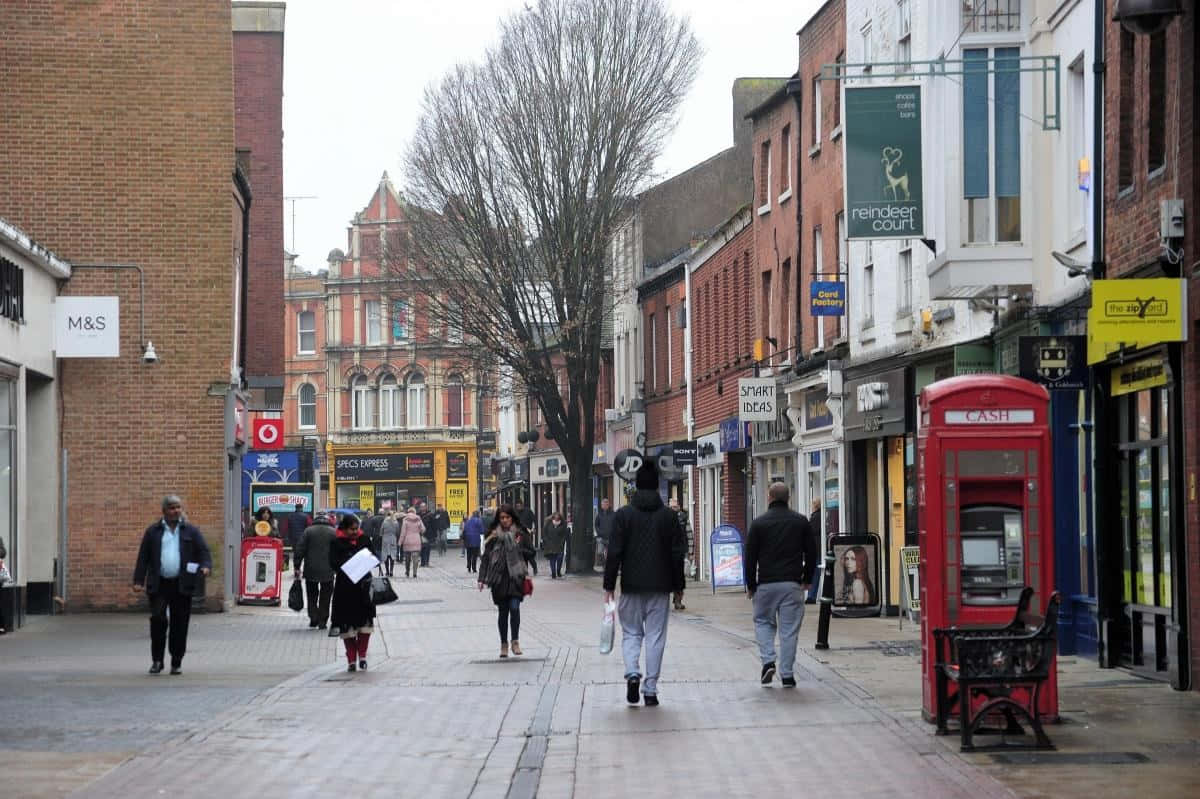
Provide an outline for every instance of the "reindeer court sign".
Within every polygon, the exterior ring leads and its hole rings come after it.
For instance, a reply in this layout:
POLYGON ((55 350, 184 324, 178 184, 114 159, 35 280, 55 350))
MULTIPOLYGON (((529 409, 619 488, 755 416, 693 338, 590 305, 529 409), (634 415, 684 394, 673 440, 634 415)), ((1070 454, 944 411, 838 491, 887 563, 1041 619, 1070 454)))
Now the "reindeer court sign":
POLYGON ((921 87, 917 85, 864 86, 844 88, 845 138, 844 179, 847 215, 847 238, 852 240, 924 238, 921 130, 921 87))

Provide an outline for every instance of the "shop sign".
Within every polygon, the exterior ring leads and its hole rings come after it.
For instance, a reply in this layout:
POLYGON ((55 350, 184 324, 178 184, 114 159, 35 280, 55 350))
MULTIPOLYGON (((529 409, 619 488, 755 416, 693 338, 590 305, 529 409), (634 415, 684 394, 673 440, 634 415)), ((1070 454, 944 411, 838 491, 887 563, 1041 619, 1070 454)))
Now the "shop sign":
POLYGON ((304 512, 313 512, 313 493, 311 485, 290 484, 262 485, 254 484, 251 488, 250 508, 252 513, 257 513, 262 507, 270 507, 274 514, 290 512, 294 511, 296 504, 302 504, 304 512))
POLYGON ((992 347, 986 345, 972 344, 963 344, 954 346, 954 375, 959 376, 995 373, 992 347))
POLYGON ((607 447, 606 443, 593 445, 592 461, 593 465, 607 464, 607 447))
POLYGON ((446 483, 446 510, 452 524, 461 524, 468 514, 468 483, 446 483))
POLYGON ((833 417, 827 403, 827 394, 823 391, 808 391, 804 397, 805 429, 809 431, 833 425, 833 417))
POLYGON ((447 477, 452 478, 465 478, 469 476, 468 465, 468 454, 464 452, 447 452, 447 477))
POLYGON ((905 430, 905 369, 899 369, 847 382, 844 389, 845 409, 843 423, 846 440, 853 440, 903 434, 905 430))
POLYGON ((776 417, 776 398, 777 388, 774 378, 739 378, 738 382, 739 396, 739 419, 744 422, 767 422, 774 421, 776 417))
POLYGON ((1186 341, 1187 296, 1185 280, 1169 278, 1095 280, 1092 284, 1092 304, 1088 312, 1088 364, 1097 363, 1123 348, 1138 348, 1164 342, 1186 341))
POLYGON ((434 474, 433 463, 433 453, 423 453, 386 454, 370 455, 336 455, 333 460, 333 472, 338 482, 352 481, 432 479, 434 474))
POLYGON ((812 316, 844 316, 846 311, 846 284, 842 281, 813 281, 810 285, 810 312, 812 316))
POLYGON ((730 417, 720 422, 720 452, 732 452, 742 450, 748 447, 751 442, 750 426, 748 422, 744 422, 735 417, 730 417))
POLYGON ((721 448, 721 439, 720 432, 703 435, 697 439, 697 466, 703 467, 719 465, 722 461, 721 448))
POLYGON ((921 111, 921 87, 917 85, 894 85, 883 87, 846 87, 844 91, 845 145, 845 207, 847 211, 847 238, 852 240, 920 238, 924 236, 923 221, 921 111))
POLYGON ((529 479, 529 458, 524 458, 511 460, 512 468, 512 480, 524 481, 529 479))
POLYGON ((673 459, 676 466, 683 466, 696 465, 697 461, 697 443, 693 440, 686 441, 677 441, 673 442, 672 447, 673 459))
POLYGON ((1086 336, 1021 336, 1019 340, 1019 375, 1023 378, 1042 385, 1051 390, 1078 390, 1087 388, 1088 370, 1086 362, 1086 336))
POLYGON ((119 297, 101 297, 59 296, 55 301, 54 349, 57 357, 102 358, 114 358, 120 355, 119 306, 119 297))
POLYGON ((1163 386, 1168 383, 1169 373, 1165 358, 1160 356, 1144 359, 1114 367, 1111 371, 1111 396, 1119 396, 1151 388, 1163 386))
POLYGON ((633 483, 635 479, 637 470, 641 468, 645 460, 643 454, 635 449, 624 449, 615 456, 613 465, 614 471, 619 478, 628 483, 633 483))
POLYGON ((478 448, 495 449, 497 445, 497 433, 493 431, 491 432, 485 432, 477 434, 476 439, 478 448))
POLYGON ((254 452, 243 455, 242 462, 242 506, 249 507, 250 489, 252 483, 274 483, 295 481, 299 473, 299 455, 296 451, 281 450, 268 452, 254 452))
POLYGON ((550 477, 557 477, 559 474, 559 462, 558 458, 552 457, 545 460, 545 476, 550 477))

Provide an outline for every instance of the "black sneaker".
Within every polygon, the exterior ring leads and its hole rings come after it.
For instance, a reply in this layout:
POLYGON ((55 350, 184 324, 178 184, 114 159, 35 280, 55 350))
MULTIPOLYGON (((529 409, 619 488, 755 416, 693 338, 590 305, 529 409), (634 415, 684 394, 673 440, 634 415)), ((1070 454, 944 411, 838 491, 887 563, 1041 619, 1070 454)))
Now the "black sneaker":
POLYGON ((360 659, 358 663, 359 670, 364 671, 368 670, 368 663, 366 659, 360 659))
POLYGON ((169 675, 181 675, 182 673, 181 664, 173 664, 170 669, 169 675))
POLYGON ((357 664, 353 662, 348 663, 347 672, 357 672, 357 664))
POLYGON ((650 707, 656 707, 660 704, 655 694, 644 694, 643 697, 645 706, 650 707))
POLYGON ((767 685, 771 684, 776 672, 776 667, 774 662, 771 662, 764 665, 761 672, 761 682, 763 685, 767 685))
POLYGON ((632 705, 638 704, 640 697, 640 677, 637 676, 627 677, 627 702, 632 705))
POLYGON ((164 663, 161 661, 153 661, 149 671, 150 674, 158 674, 162 672, 164 668, 164 663))
POLYGON ((787 677, 782 677, 781 682, 782 686, 786 688, 792 688, 796 687, 797 683, 795 678, 791 676, 787 677))

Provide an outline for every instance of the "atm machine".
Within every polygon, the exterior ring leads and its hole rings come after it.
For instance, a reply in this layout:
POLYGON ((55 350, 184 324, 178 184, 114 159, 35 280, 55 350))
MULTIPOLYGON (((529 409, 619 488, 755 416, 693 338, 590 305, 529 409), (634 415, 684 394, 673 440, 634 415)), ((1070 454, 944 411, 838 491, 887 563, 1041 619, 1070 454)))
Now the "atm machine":
MULTIPOLYGON (((919 541, 921 549, 920 587, 922 616, 923 716, 933 722, 936 701, 934 629, 956 625, 1005 625, 1012 621, 1022 590, 1028 585, 1035 591, 1030 611, 1041 615, 1054 588, 1053 496, 1048 391, 1032 382, 1006 375, 976 375, 945 379, 923 389, 919 402, 920 426, 917 443, 917 493, 919 541)), ((1042 717, 1057 719, 1057 681, 1052 675, 1039 695, 1042 717)))

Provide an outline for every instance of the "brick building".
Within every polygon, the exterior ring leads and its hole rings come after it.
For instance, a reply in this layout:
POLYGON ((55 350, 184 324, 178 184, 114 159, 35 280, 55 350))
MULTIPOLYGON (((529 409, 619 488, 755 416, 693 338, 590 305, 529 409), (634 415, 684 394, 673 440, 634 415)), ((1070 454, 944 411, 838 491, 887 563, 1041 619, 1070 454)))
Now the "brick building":
MULTIPOLYGON (((1170 681, 1175 688, 1200 688, 1200 573, 1200 514, 1194 490, 1183 485, 1193 486, 1200 461, 1196 446, 1200 391, 1195 320, 1200 319, 1200 302, 1193 272, 1200 233, 1197 220, 1200 197, 1196 168, 1200 155, 1195 123, 1195 102, 1198 83, 1196 54, 1200 41, 1194 1, 1162 31, 1150 35, 1134 33, 1109 20, 1106 27, 1104 209, 1104 264, 1108 279, 1162 277, 1187 281, 1189 341, 1126 348, 1096 366, 1096 557, 1102 663, 1170 681), (1174 214, 1163 202, 1179 202, 1183 229, 1163 239, 1161 224, 1174 214), (1131 368, 1153 376, 1129 390, 1118 387, 1131 368), (1129 498, 1145 498, 1134 508, 1129 498), (1121 462, 1137 468, 1115 468, 1121 462)), ((1110 2, 1106 20, 1112 19, 1116 3, 1110 2)))
POLYGON ((490 403, 485 403, 471 348, 452 319, 445 319, 429 305, 422 268, 405 260, 387 258, 387 242, 404 233, 406 206, 385 173, 365 208, 355 215, 348 231, 347 251, 332 250, 327 271, 311 277, 292 269, 288 283, 285 325, 287 347, 284 415, 288 444, 301 445, 307 435, 322 441, 329 478, 327 501, 330 506, 378 510, 422 501, 446 506, 455 522, 478 500, 480 432, 494 430, 490 403))
POLYGON ((253 192, 248 231, 250 242, 246 292, 247 308, 246 339, 254 344, 246 350, 246 382, 251 393, 251 408, 278 411, 282 403, 284 348, 283 331, 273 310, 282 306, 284 287, 282 112, 285 2, 238 2, 232 6, 233 24, 235 126, 235 143, 247 164, 246 170, 253 192))
POLYGON ((687 263, 689 286, 690 381, 692 425, 691 436, 697 441, 697 464, 694 473, 695 487, 690 499, 694 546, 699 552, 699 575, 704 580, 712 575, 704 536, 721 524, 730 524, 745 532, 748 526, 747 497, 749 474, 749 445, 745 425, 737 422, 737 379, 753 374, 753 308, 751 296, 753 237, 750 209, 744 208, 725 221, 710 238, 697 249, 687 263))
MULTIPOLYGON (((57 253, 73 270, 61 294, 120 297, 120 357, 100 359, 59 359, 56 378, 62 422, 60 439, 43 441, 45 461, 65 464, 69 494, 66 509, 47 501, 23 536, 66 536, 65 550, 54 545, 56 588, 71 610, 131 607, 139 601, 127 588, 144 527, 159 516, 162 495, 181 493, 189 518, 207 533, 218 571, 206 586, 210 603, 217 604, 228 587, 229 543, 237 537, 236 448, 233 441, 237 376, 242 359, 237 290, 246 241, 241 234, 249 188, 236 163, 231 8, 225 1, 149 4, 118 0, 101 4, 5 4, 0 11, 4 42, 0 57, 5 112, 0 118, 4 155, 0 162, 0 214, 57 253), (159 362, 143 363, 143 346, 152 340, 159 362)), ((48 304, 25 313, 52 314, 48 304)))

